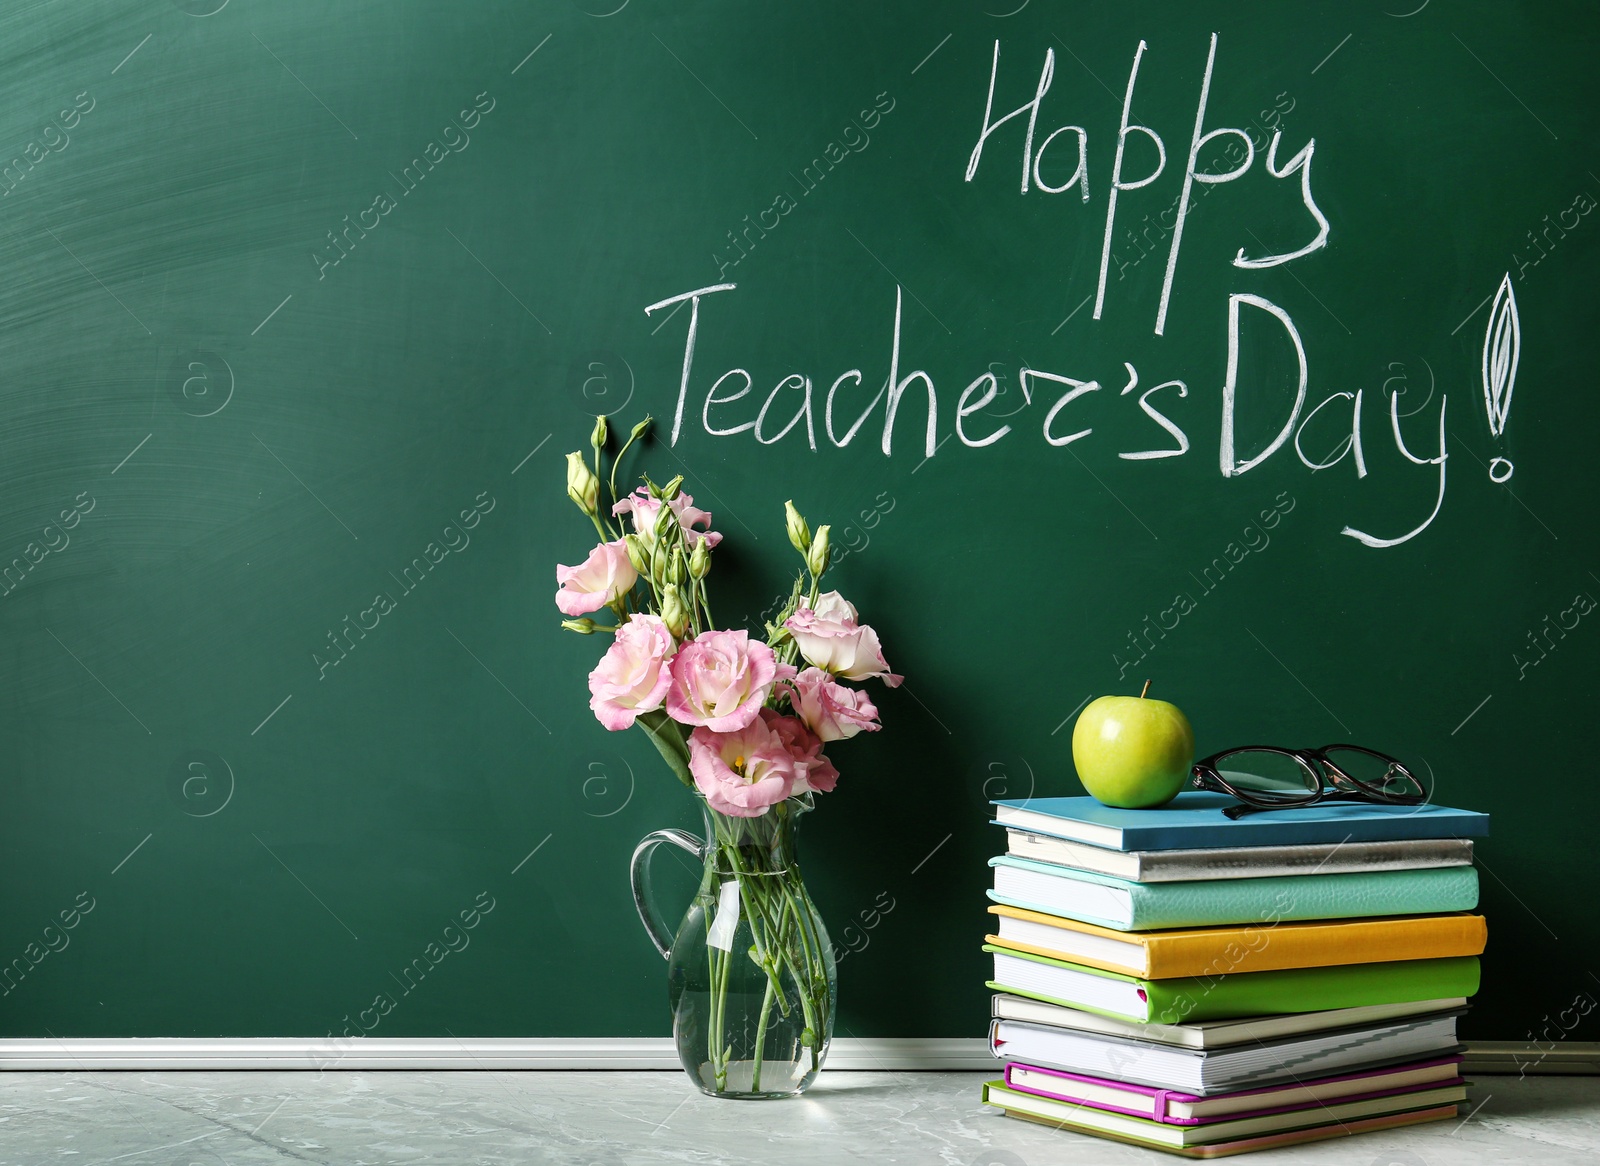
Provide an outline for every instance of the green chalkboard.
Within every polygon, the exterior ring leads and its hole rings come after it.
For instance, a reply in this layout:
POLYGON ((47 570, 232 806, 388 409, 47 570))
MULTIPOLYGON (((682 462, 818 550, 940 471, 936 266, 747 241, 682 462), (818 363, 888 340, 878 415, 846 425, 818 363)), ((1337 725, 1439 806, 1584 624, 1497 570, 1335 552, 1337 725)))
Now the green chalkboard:
POLYGON ((1600 593, 1592 349, 1600 194, 1596 11, 1580 3, 1185 3, 695 4, 86 0, 8 5, 0 21, 0 323, 0 1032, 13 1036, 320 1036, 341 1031, 382 992, 396 1000, 372 1035, 640 1036, 667 1032, 664 967, 634 920, 625 867, 638 837, 698 816, 641 735, 607 733, 589 716, 584 678, 603 644, 559 629, 553 567, 585 555, 593 534, 564 496, 563 454, 584 444, 594 412, 659 421, 638 465, 686 484, 727 536, 713 579, 720 623, 755 623, 788 582, 782 501, 834 527, 837 584, 878 628, 905 688, 877 692, 886 730, 836 750, 843 778, 801 832, 809 881, 842 949, 840 1034, 954 1036, 982 1032, 989 797, 1078 792, 1068 745, 1073 713, 1090 695, 1152 688, 1190 714, 1200 744, 1361 742, 1411 758, 1444 802, 1492 812, 1495 834, 1481 849, 1491 940, 1469 1036, 1516 1040, 1595 985, 1600 929, 1570 896, 1596 876, 1593 736, 1600 593))

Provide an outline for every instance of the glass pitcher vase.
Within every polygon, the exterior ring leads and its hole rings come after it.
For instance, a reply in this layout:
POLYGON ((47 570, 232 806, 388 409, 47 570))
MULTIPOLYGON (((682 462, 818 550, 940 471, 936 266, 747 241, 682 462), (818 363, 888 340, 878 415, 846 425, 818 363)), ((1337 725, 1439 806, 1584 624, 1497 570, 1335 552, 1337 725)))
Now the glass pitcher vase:
POLYGON ((757 818, 725 816, 700 799, 705 819, 704 839, 673 829, 647 835, 634 850, 630 873, 636 908, 652 941, 669 963, 668 984, 677 1052, 684 1068, 703 1093, 724 1098, 767 1099, 797 1096, 811 1085, 822 1066, 831 1038, 836 997, 836 967, 830 939, 803 883, 795 849, 796 820, 811 807, 809 794, 782 801, 757 818), (649 857, 662 842, 692 853, 703 868, 697 891, 675 934, 665 930, 653 901, 648 878, 649 857))

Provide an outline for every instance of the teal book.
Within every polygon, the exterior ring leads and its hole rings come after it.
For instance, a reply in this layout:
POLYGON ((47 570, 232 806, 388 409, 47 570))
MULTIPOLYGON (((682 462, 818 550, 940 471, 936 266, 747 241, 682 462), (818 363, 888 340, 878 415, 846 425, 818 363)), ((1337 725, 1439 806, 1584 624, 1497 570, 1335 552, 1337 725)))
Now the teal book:
POLYGON ((1119 851, 1152 851, 1198 848, 1270 846, 1427 839, 1461 839, 1489 834, 1488 814, 1436 805, 1404 806, 1333 800, 1299 808, 1252 814, 1235 821, 1226 817, 1223 810, 1239 803, 1227 794, 1188 790, 1159 809, 1126 809, 1107 806, 1088 796, 1050 797, 995 801, 997 823, 1011 828, 1072 840, 1119 851))
POLYGON ((1478 904, 1479 886, 1476 868, 1464 867, 1215 880, 1174 883, 1140 883, 1008 855, 991 859, 995 884, 988 897, 1000 903, 1124 931, 1301 920, 1449 913, 1473 910, 1478 904))

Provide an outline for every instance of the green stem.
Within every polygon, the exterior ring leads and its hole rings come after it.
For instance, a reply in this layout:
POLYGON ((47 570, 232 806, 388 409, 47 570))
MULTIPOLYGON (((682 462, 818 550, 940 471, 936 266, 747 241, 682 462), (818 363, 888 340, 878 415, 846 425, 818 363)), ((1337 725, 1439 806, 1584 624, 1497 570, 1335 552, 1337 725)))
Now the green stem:
MULTIPOLYGON (((753 1051, 751 1090, 758 1093, 765 1054, 765 1042, 773 1005, 777 1003, 783 1016, 787 1018, 791 1012, 775 963, 774 953, 783 951, 788 941, 781 928, 775 938, 769 930, 762 945, 763 967, 767 977, 753 1051)), ((753 930, 760 925, 753 922, 753 930)), ((771 904, 764 904, 764 911, 771 904)))
MULTIPOLYGON (((773 958, 780 959, 794 981, 805 1022, 813 1035, 811 1054, 813 1067, 817 1066, 826 1012, 826 972, 806 927, 800 922, 799 930, 805 967, 799 967, 780 932, 780 943, 767 946, 764 967, 769 979, 769 988, 776 986, 781 1010, 788 1016, 787 1000, 773 958), (814 994, 821 992, 822 1002, 820 1009, 814 994)), ((747 897, 753 931, 759 925, 770 937, 774 929, 770 922, 770 905, 763 901, 767 895, 777 894, 785 898, 784 906, 794 913, 797 923, 807 914, 790 885, 788 872, 766 876, 779 880, 776 892, 765 887, 747 897)), ((730 857, 741 877, 742 888, 758 880, 746 873, 737 846, 729 846, 730 857)), ((793 877, 796 882, 799 877, 797 869, 793 877)))
POLYGON ((773 945, 769 908, 765 900, 768 890, 760 883, 766 876, 746 869, 738 844, 719 832, 718 845, 726 856, 740 888, 741 899, 761 957, 760 964, 767 977, 769 989, 776 991, 783 1016, 789 1015, 789 1007, 773 960, 775 951, 782 952, 781 944, 773 945))
MULTIPOLYGON (((592 513, 590 516, 603 542, 611 542, 620 537, 615 531, 611 529, 609 521, 603 524, 598 513, 592 513)), ((597 483, 601 478, 601 451, 598 447, 594 447, 594 472, 597 483)), ((600 503, 597 486, 597 497, 596 502, 597 508, 600 503)), ((614 505, 615 501, 613 488, 612 492, 614 505)), ((613 468, 613 477, 615 470, 615 462, 613 468)))
MULTIPOLYGON (((806 935, 808 930, 802 922, 799 928, 806 966, 804 976, 786 951, 785 958, 791 975, 796 983, 801 1007, 807 1026, 813 1034, 811 1053, 813 1068, 817 1065, 818 1051, 823 1035, 823 1021, 826 1017, 826 976, 815 974, 820 970, 813 953, 813 948, 806 935), (814 995, 820 992, 821 1008, 814 995)), ((784 893, 789 896, 791 909, 795 911, 798 922, 803 916, 803 909, 794 901, 793 892, 786 887, 784 893)))
MULTIPOLYGON (((832 1020, 830 992, 826 964, 819 935, 811 928, 807 926, 808 966, 817 1007, 817 1018, 811 1046, 812 1069, 820 1069, 820 1059, 823 1042, 831 1031, 832 1020)), ((808 916, 815 923, 815 916, 808 916)))
POLYGON ((729 1038, 729 1031, 727 1000, 729 980, 733 964, 733 956, 731 952, 723 952, 721 959, 721 975, 718 987, 718 1042, 719 1088, 724 1089, 728 1088, 728 1077, 731 1066, 732 1043, 729 1038))
MULTIPOLYGON (((707 943, 708 977, 707 990, 710 1001, 710 1013, 707 1019, 706 1039, 707 1043, 707 1061, 711 1066, 715 1077, 719 1034, 717 1023, 716 996, 715 990, 718 978, 718 950, 707 943)), ((709 905, 704 909, 709 920, 709 905)))
MULTIPOLYGON (((787 961, 798 990, 803 1011, 814 1038, 811 1047, 813 1067, 817 1067, 820 1046, 828 1020, 827 983, 826 967, 822 957, 820 941, 809 924, 814 915, 804 897, 803 881, 797 867, 792 870, 792 878, 785 876, 778 887, 784 899, 783 912, 794 920, 805 966, 804 977, 791 959, 787 961)), ((783 951, 788 955, 788 948, 786 943, 783 951)))
POLYGON ((759 896, 759 903, 755 904, 751 913, 751 927, 756 936, 761 957, 760 964, 768 980, 768 985, 776 994, 781 1013, 786 1019, 790 1013, 790 1006, 783 990, 776 959, 786 949, 787 939, 782 924, 781 907, 779 911, 776 937, 772 920, 773 911, 769 900, 771 892, 757 881, 776 876, 752 875, 746 884, 753 898, 759 896))
POLYGON ((637 434, 631 433, 628 439, 623 445, 614 459, 609 479, 609 489, 613 504, 617 501, 615 483, 615 477, 621 461, 636 439, 637 434))
MULTIPOLYGON (((781 933, 775 936, 769 915, 768 890, 763 884, 769 875, 748 870, 739 845, 720 821, 713 821, 718 848, 726 858, 740 889, 740 895, 766 981, 753 1056, 751 1089, 758 1090, 764 1054, 765 1036, 772 1004, 776 1000, 784 1017, 790 1012, 775 963, 775 957, 783 955, 788 963, 781 933)), ((726 1008, 726 976, 712 1007, 726 1008)))
POLYGON ((727 982, 733 953, 710 947, 712 1018, 709 1035, 709 1054, 717 1091, 726 1090, 728 1066, 728 1047, 724 1039, 726 1012, 727 982))
POLYGON ((694 589, 697 597, 697 601, 707 630, 716 630, 710 611, 708 595, 704 578, 695 582, 694 589))
POLYGON ((766 987, 757 1030, 753 1057, 752 1092, 760 1092, 760 1078, 767 1027, 774 996, 774 982, 769 978, 766 987))
MULTIPOLYGON (((754 960, 766 977, 753 1050, 751 1090, 759 1091, 765 1056, 765 1043, 772 1026, 774 1004, 785 1018, 796 1012, 784 976, 791 978, 809 1040, 811 1069, 820 1067, 822 1044, 831 1021, 826 957, 797 865, 780 870, 763 869, 782 859, 778 842, 787 823, 787 806, 779 805, 768 818, 749 821, 724 820, 720 815, 711 815, 714 862, 723 869, 718 877, 737 879, 744 918, 754 939, 754 960)), ((719 1092, 726 1088, 732 1049, 726 1044, 727 998, 732 970, 743 969, 744 954, 714 950, 710 954, 712 971, 710 1053, 719 1092)))

